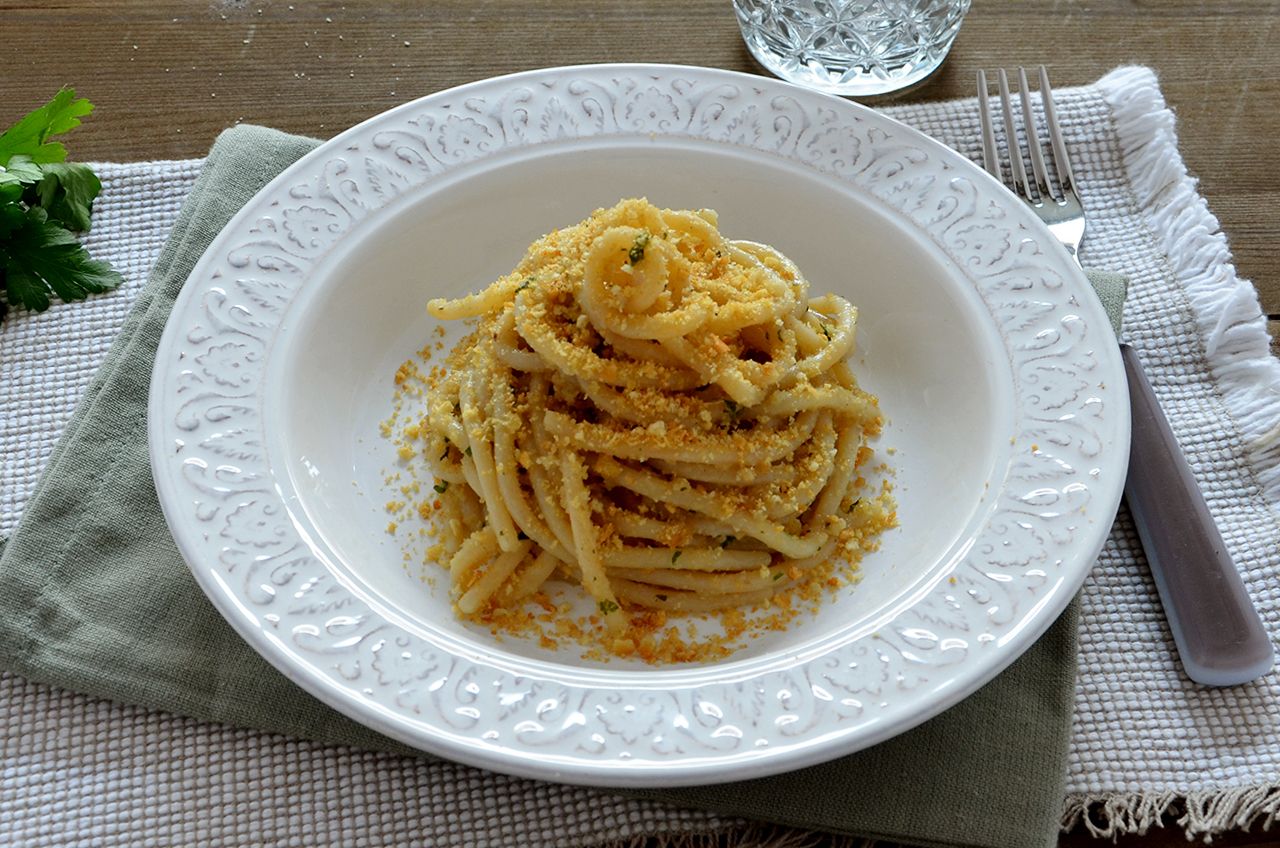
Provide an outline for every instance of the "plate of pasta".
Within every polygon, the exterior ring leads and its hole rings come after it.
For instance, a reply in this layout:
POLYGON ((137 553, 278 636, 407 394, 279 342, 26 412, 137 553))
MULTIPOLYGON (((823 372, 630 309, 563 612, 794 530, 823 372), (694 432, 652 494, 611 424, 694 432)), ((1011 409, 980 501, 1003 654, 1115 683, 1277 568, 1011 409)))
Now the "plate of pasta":
POLYGON ((175 305, 153 371, 149 428, 156 488, 175 539, 202 588, 244 638, 283 672, 336 709, 396 739, 466 763, 525 776, 604 786, 697 784, 773 774, 837 757, 907 731, 996 676, 1046 629, 1078 590, 1104 541, 1120 498, 1129 449, 1124 376, 1107 318, 1081 273, 1032 214, 957 152, 870 110, 760 77, 682 66, 602 65, 541 70, 474 83, 403 105, 344 132, 289 167, 239 212, 203 255, 175 305))

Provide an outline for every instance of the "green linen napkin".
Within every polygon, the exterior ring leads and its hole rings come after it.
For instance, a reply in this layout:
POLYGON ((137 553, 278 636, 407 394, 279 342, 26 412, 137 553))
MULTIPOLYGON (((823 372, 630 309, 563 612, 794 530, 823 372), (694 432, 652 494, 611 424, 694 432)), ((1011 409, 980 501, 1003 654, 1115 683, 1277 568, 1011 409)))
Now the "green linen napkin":
MULTIPOLYGON (((286 679, 239 638, 205 598, 176 549, 158 505, 149 465, 145 426, 150 372, 160 337, 176 296, 198 258, 231 216, 268 181, 318 142, 243 125, 224 133, 216 142, 140 297, 70 422, 12 538, 0 550, 0 667, 33 680, 109 699, 213 721, 358 747, 424 755, 344 718, 286 679)), ((952 709, 910 732, 866 751, 789 774, 739 783, 633 793, 677 804, 819 830, 881 838, 918 845, 1020 848, 1055 845, 1065 779, 1075 671, 1077 609, 1074 602, 1047 634, 998 678, 952 709)), ((1111 276, 1096 283, 1116 322, 1124 296, 1123 278, 1111 276)))

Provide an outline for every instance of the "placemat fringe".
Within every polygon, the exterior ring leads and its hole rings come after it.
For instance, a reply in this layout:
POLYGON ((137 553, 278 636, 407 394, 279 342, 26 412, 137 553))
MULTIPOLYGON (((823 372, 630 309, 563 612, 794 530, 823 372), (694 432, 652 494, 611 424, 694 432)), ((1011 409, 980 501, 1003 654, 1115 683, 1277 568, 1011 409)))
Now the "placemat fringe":
POLYGON ((1280 817, 1280 784, 1208 791, 1181 796, 1175 793, 1121 793, 1102 795, 1073 795, 1066 798, 1061 825, 1063 833, 1082 827, 1094 837, 1116 839, 1121 836, 1145 834, 1154 827, 1166 827, 1166 819, 1182 828, 1188 840, 1199 839, 1209 844, 1214 836, 1227 832, 1246 831, 1255 826, 1267 833, 1280 817))
POLYGON ((875 848, 883 843, 865 838, 804 831, 784 826, 758 822, 749 823, 717 831, 643 835, 600 843, 593 848, 875 848))
POLYGON ((1250 466, 1269 504, 1280 509, 1280 361, 1271 356, 1265 317, 1252 284, 1236 275, 1227 239, 1178 154, 1175 116, 1167 106, 1152 70, 1141 66, 1115 69, 1098 82, 1113 112, 1115 127, 1134 194, 1151 232, 1155 235, 1191 305, 1194 318, 1205 346, 1206 358, 1222 392, 1223 403, 1238 422, 1250 466))

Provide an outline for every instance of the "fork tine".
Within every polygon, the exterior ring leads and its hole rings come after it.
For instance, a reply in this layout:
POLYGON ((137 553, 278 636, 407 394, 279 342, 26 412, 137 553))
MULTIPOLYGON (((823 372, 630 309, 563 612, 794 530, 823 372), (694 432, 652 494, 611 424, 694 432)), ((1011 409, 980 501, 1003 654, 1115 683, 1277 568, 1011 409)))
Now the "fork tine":
POLYGON ((999 181, 1003 181, 999 156, 997 149, 988 96, 988 85, 985 70, 978 69, 977 75, 978 99, 982 137, 984 168, 999 181))
POLYGON ((1020 99, 1024 125, 1034 175, 1040 198, 1047 201, 1051 197, 1047 171, 1043 157, 1035 117, 1032 108, 1027 76, 1024 68, 1019 68, 1020 99))
POLYGON ((1006 134, 1006 143, 1009 150, 1011 169, 1013 174, 1015 191, 1027 199, 1033 199, 1022 158, 1021 150, 1015 128, 1010 99, 1007 75, 1002 67, 998 72, 998 85, 1006 134))
POLYGON ((1039 69, 1040 84, 1047 128, 1054 153, 1054 166, 1064 192, 1074 192, 1074 182, 1069 158, 1057 120, 1050 84, 1045 66, 1041 65, 1039 69))

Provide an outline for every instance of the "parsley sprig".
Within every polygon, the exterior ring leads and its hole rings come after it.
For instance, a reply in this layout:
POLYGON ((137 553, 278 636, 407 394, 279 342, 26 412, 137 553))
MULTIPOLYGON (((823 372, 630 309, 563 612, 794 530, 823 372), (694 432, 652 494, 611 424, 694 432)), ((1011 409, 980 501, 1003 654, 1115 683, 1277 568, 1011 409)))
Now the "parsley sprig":
POLYGON ((80 118, 92 112, 93 106, 86 98, 77 99, 73 89, 64 88, 47 104, 28 114, 0 135, 0 291, 0 321, 7 314, 9 306, 17 303, 38 312, 49 308, 51 294, 65 301, 76 301, 117 287, 123 278, 105 262, 92 259, 72 234, 89 230, 92 205, 101 188, 101 182, 87 165, 66 162, 67 152, 62 143, 50 139, 80 126, 80 118))

